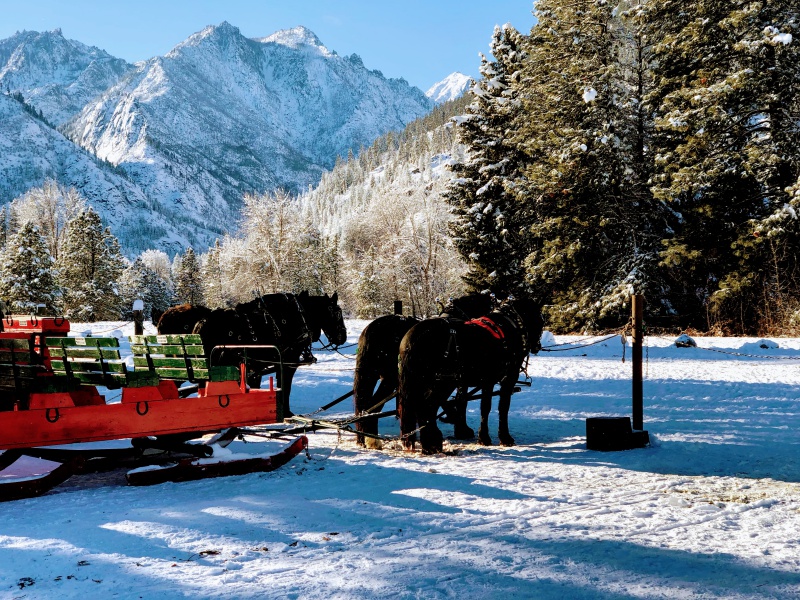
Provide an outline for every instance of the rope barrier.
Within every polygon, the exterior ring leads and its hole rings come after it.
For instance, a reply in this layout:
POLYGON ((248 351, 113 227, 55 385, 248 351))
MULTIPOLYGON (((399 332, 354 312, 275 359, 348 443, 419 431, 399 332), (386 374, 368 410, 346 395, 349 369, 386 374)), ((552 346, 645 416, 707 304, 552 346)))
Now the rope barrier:
POLYGON ((576 344, 577 342, 558 344, 541 348, 541 351, 548 352, 557 352, 575 350, 592 346, 605 342, 620 336, 621 334, 617 333, 593 342, 581 344, 582 345, 574 345, 567 348, 552 349, 558 346, 563 346, 567 344, 576 344))

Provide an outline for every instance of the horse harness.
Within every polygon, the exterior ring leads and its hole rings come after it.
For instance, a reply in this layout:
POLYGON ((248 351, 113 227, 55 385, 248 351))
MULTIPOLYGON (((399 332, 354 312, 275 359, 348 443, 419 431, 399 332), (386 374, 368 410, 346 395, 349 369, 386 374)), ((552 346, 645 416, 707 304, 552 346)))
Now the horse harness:
MULTIPOLYGON (((312 364, 316 361, 311 353, 312 335, 305 316, 305 312, 302 306, 293 294, 290 299, 289 294, 282 294, 289 305, 293 299, 301 319, 302 326, 300 335, 293 341, 288 343, 284 350, 287 351, 299 344, 303 344, 299 361, 302 364, 312 364)), ((276 343, 282 338, 283 334, 277 320, 270 311, 264 301, 261 295, 258 299, 261 309, 262 316, 267 327, 272 329, 276 343)), ((258 342, 258 337, 255 332, 255 328, 246 312, 241 313, 235 312, 236 316, 244 319, 250 334, 251 342, 258 342)), ((233 337, 234 333, 232 329, 229 333, 229 337, 233 337)), ((281 319, 282 324, 286 325, 286 319, 281 319)), ((241 335, 237 335, 238 340, 241 341, 241 335)))
MULTIPOLYGON (((457 332, 452 323, 449 328, 449 335, 448 344, 443 356, 445 368, 437 374, 437 379, 461 379, 459 355, 460 351, 457 332)), ((505 370, 509 370, 514 358, 509 351, 507 336, 498 322, 488 316, 483 316, 463 322, 467 325, 474 325, 480 327, 501 343, 503 354, 506 358, 505 370)), ((512 306, 513 316, 502 313, 498 313, 512 326, 519 330, 520 339, 523 353, 528 349, 527 332, 521 317, 512 306)))

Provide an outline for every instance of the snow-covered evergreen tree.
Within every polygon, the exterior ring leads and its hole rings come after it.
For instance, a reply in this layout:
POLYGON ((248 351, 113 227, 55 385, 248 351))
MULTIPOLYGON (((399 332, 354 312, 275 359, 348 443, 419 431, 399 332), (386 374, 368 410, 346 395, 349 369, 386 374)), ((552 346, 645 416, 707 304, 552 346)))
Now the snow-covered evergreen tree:
POLYGON ((153 309, 163 312, 170 306, 172 294, 166 282, 153 270, 144 264, 140 257, 125 269, 121 276, 119 285, 123 319, 133 319, 133 302, 138 299, 143 301, 144 307, 143 313, 145 318, 150 318, 153 309))
POLYGON ((0 296, 13 310, 23 312, 36 312, 37 305, 44 304, 47 312, 52 313, 55 307, 57 296, 57 288, 54 272, 54 262, 37 226, 28 221, 15 235, 12 235, 0 257, 0 296))
POLYGON ((4 248, 8 242, 9 236, 9 227, 8 223, 9 217, 9 209, 8 205, 4 205, 0 210, 0 249, 4 248))
POLYGON ((224 272, 221 262, 221 258, 222 248, 218 239, 214 246, 210 247, 202 262, 202 270, 203 296, 205 300, 205 305, 212 309, 216 308, 227 307, 231 299, 224 284, 224 272))
POLYGON ((118 288, 118 280, 124 268, 124 262, 118 241, 103 224, 98 214, 89 206, 69 221, 57 263, 59 283, 63 290, 63 306, 66 316, 77 321, 95 321, 119 319, 122 308, 121 299, 118 288))
POLYGON ((791 0, 752 2, 748 0, 666 0, 649 6, 650 35, 658 41, 655 48, 658 84, 649 103, 657 109, 655 194, 678 214, 675 235, 668 241, 663 260, 670 270, 673 288, 681 288, 685 312, 705 316, 708 303, 719 327, 741 331, 751 330, 759 319, 759 308, 769 301, 765 286, 784 270, 797 271, 796 257, 800 248, 797 235, 764 235, 784 216, 792 214, 783 208, 792 201, 789 190, 799 176, 797 149, 800 138, 797 122, 799 94, 798 6, 791 0), (776 270, 768 268, 771 261, 790 259, 776 270), (767 247, 778 245, 777 254, 767 247))
POLYGON ((451 229, 455 244, 469 269, 464 278, 468 288, 474 291, 490 290, 500 295, 527 293, 523 262, 529 253, 528 236, 531 214, 524 203, 517 201, 511 189, 523 164, 524 156, 512 142, 509 132, 520 109, 518 77, 524 60, 523 36, 510 25, 495 28, 491 45, 493 61, 483 56, 480 70, 482 77, 472 88, 474 98, 465 115, 456 118, 459 141, 467 147, 468 151, 464 161, 453 164, 451 168, 455 176, 445 195, 455 217, 451 229))
POLYGON ((180 258, 176 257, 175 266, 177 267, 173 275, 175 286, 175 298, 178 303, 188 303, 192 305, 202 305, 204 302, 203 293, 202 270, 198 259, 192 247, 189 247, 180 258))
POLYGON ((616 323, 627 309, 630 292, 643 293, 653 290, 661 233, 658 205, 651 201, 635 168, 635 140, 631 138, 631 91, 620 64, 622 21, 617 17, 614 3, 592 0, 539 0, 534 7, 538 22, 531 31, 526 49, 528 55, 522 74, 524 107, 513 130, 515 141, 527 154, 527 167, 517 189, 518 199, 536 213, 529 231, 531 250, 527 260, 528 282, 541 298, 556 305, 550 315, 552 326, 568 329, 616 323))

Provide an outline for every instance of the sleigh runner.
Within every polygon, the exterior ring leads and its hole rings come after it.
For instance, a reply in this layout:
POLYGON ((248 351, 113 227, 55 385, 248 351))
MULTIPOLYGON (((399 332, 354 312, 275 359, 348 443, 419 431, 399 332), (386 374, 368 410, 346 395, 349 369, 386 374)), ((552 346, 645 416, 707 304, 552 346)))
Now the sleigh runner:
POLYGON ((130 439, 135 443, 112 455, 130 458, 142 457, 148 448, 182 456, 177 468, 149 468, 149 475, 134 474, 132 483, 143 484, 276 469, 304 449, 308 441, 301 437, 276 456, 213 456, 238 433, 238 428, 281 422, 282 418, 272 377, 268 389, 250 389, 245 382, 246 365, 238 367, 210 365, 197 336, 132 336, 133 366, 121 358, 118 339, 62 337, 69 330, 65 319, 10 318, 4 318, 6 329, 0 336, 0 450, 7 451, 0 455, 0 500, 42 494, 97 459, 111 460, 105 450, 86 448, 74 449, 75 444, 130 439), (188 443, 205 433, 225 430, 232 433, 212 443, 188 443), (108 404, 97 388, 121 389, 121 401, 108 404), (32 456, 53 464, 38 464, 27 473, 20 466, 32 456), (193 382, 179 389, 176 381, 193 382), (53 447, 68 444, 66 449, 53 447))

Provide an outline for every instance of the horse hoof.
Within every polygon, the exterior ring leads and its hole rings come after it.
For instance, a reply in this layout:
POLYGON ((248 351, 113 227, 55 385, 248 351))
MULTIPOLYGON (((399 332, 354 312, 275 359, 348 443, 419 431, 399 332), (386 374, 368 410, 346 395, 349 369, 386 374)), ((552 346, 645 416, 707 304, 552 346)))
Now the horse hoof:
POLYGON ((366 448, 369 449, 380 450, 383 448, 383 444, 380 439, 370 438, 366 438, 365 443, 366 448))
POLYGON ((479 444, 486 446, 490 446, 492 445, 492 441, 489 435, 485 434, 479 434, 478 439, 479 444))
POLYGON ((505 436, 500 436, 499 441, 500 439, 500 444, 503 446, 510 447, 515 445, 515 441, 514 438, 509 435, 505 436))
POLYGON ((453 438, 463 440, 468 439, 472 439, 476 436, 474 430, 469 427, 465 426, 455 426, 453 438))

